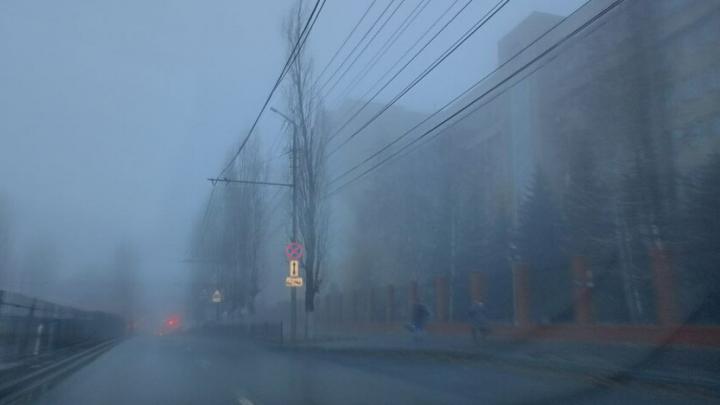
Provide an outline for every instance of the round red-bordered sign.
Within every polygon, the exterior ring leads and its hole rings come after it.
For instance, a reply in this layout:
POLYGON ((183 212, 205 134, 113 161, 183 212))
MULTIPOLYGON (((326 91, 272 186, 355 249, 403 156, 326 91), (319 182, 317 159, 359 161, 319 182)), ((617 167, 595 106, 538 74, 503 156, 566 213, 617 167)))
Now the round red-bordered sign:
POLYGON ((300 260, 303 256, 304 252, 303 245, 297 242, 290 242, 286 247, 286 255, 289 260, 300 260))

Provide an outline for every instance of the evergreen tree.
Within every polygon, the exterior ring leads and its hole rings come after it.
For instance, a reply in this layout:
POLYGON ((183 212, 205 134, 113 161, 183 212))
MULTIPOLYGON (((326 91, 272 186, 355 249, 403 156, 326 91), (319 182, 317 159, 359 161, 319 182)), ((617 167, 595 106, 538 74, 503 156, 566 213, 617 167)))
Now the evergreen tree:
POLYGON ((572 312, 571 298, 571 286, 568 271, 568 262, 561 250, 563 239, 563 224, 561 212, 553 198, 549 183, 541 171, 537 170, 521 209, 519 224, 516 236, 516 243, 520 259, 528 265, 530 270, 530 287, 532 315, 538 321, 547 322, 570 321, 572 312))
POLYGON ((584 137, 580 137, 571 144, 563 203, 567 237, 564 244, 567 256, 583 256, 593 276, 592 281, 594 286, 593 297, 593 306, 598 320, 612 322, 627 320, 627 310, 622 292, 622 280, 617 264, 616 242, 614 238, 614 228, 612 220, 612 207, 608 188, 598 179, 595 155, 584 137))
POLYGON ((486 289, 487 299, 486 306, 489 318, 499 321, 511 321, 513 317, 513 290, 511 266, 512 250, 512 225, 507 206, 502 206, 492 214, 492 219, 486 222, 488 229, 485 234, 486 238, 482 242, 481 248, 482 254, 481 264, 485 274, 487 287, 486 289))
POLYGON ((692 321, 703 323, 720 323, 720 317, 720 243, 720 180, 720 153, 715 153, 709 158, 707 163, 696 171, 692 177, 686 208, 685 234, 687 238, 687 248, 684 253, 686 291, 691 295, 685 301, 691 304, 692 321))

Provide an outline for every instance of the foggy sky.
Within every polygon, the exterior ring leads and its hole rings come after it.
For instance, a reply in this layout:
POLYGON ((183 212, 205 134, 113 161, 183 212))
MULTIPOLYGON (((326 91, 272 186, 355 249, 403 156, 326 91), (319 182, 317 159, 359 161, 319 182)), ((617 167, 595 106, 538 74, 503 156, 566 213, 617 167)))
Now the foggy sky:
MULTIPOLYGON (((129 241, 140 249, 143 274, 149 279, 182 281, 189 231, 211 188, 206 178, 216 175, 227 157, 228 148, 237 143, 259 109, 284 61, 285 49, 280 30, 281 22, 295 0, 250 1, 232 0, 198 1, 183 0, 67 1, 3 0, 0 4, 0 196, 9 202, 15 225, 16 249, 19 255, 32 240, 50 239, 59 253, 58 271, 70 274, 90 265, 106 263, 115 245, 129 241)), ((399 103, 413 110, 433 111, 496 65, 496 40, 533 10, 565 15, 583 2, 576 0, 514 0, 498 15, 487 29, 468 43, 399 103)), ((370 1, 329 0, 309 40, 317 69, 321 69, 370 1)), ((405 82, 419 72, 496 1, 478 1, 404 75, 405 82)), ((393 50, 408 46, 451 0, 434 1, 393 50)), ((278 118, 267 113, 258 129, 264 146, 270 145, 280 129, 278 118)), ((284 106, 280 92, 270 105, 284 106)), ((333 96, 327 100, 330 108, 343 100, 333 96)), ((412 0, 399 11, 404 15, 417 0, 412 0)), ((390 89, 382 100, 395 93, 390 89)))

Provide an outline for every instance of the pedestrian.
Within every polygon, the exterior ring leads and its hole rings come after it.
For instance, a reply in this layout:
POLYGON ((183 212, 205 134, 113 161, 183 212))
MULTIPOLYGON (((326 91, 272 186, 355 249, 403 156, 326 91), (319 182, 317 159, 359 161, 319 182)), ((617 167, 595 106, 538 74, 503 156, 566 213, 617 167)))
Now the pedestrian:
POLYGON ((430 316, 430 312, 427 306, 422 303, 418 302, 413 305, 411 312, 411 321, 406 327, 414 336, 417 341, 420 337, 420 335, 423 331, 428 320, 430 316))
POLYGON ((468 312, 470 318, 472 331, 472 336, 475 343, 478 343, 485 340, 489 332, 487 312, 484 303, 480 301, 474 301, 468 312))

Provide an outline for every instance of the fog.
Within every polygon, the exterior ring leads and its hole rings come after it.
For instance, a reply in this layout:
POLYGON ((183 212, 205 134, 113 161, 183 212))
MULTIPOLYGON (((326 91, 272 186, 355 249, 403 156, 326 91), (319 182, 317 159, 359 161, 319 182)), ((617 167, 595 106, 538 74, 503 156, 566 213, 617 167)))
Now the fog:
MULTIPOLYGON (((120 2, 7 0, 0 3, 0 226, 4 238, 1 288, 90 309, 123 310, 116 300, 107 298, 127 272, 131 278, 133 306, 144 310, 183 311, 187 296, 191 254, 190 241, 212 186, 206 179, 217 175, 246 133, 282 67, 287 51, 281 25, 295 1, 126 1, 120 2)), ((497 40, 534 10, 566 16, 582 2, 577 0, 547 1, 512 1, 493 21, 395 105, 416 114, 432 112, 497 65, 497 40)), ((310 37, 307 53, 319 71, 370 2, 330 0, 310 37)), ((285 135, 282 119, 267 110, 254 134, 261 160, 271 161, 267 179, 286 180, 288 162, 282 155, 285 135)), ((277 248, 277 261, 266 261, 259 300, 265 304, 286 298, 282 246, 288 227, 279 227, 268 250, 277 248)), ((466 29, 491 2, 477 1, 472 6, 476 11, 460 17, 402 77, 412 78, 466 29)), ((433 1, 407 34, 397 44, 398 49, 408 45, 451 1, 433 1)), ((329 247, 333 265, 326 270, 330 281, 341 282, 346 242, 340 234, 329 247)), ((361 94, 363 85, 353 94, 336 93, 324 100, 327 111, 334 111, 361 94)), ((331 229, 348 221, 349 206, 341 202, 331 214, 331 229)), ((277 92, 270 104, 283 111, 285 93, 277 92)), ((399 90, 398 84, 374 101, 383 103, 399 90)), ((361 143, 352 149, 347 159, 366 155, 361 143)), ((275 221, 290 223, 287 212, 279 209, 275 221)))

